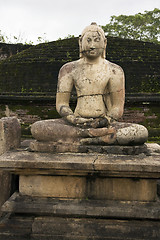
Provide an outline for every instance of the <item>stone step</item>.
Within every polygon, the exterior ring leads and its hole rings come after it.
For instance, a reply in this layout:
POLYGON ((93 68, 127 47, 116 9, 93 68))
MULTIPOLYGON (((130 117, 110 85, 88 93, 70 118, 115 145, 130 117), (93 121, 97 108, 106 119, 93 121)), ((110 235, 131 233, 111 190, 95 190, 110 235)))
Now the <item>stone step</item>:
POLYGON ((47 216, 72 217, 76 217, 85 218, 83 217, 92 218, 104 218, 127 219, 140 219, 147 220, 145 219, 154 220, 160 220, 160 201, 159 197, 155 202, 125 201, 95 200, 85 199, 87 200, 75 199, 66 199, 38 197, 24 196, 18 193, 14 193, 10 198, 2 207, 2 211, 5 213, 24 214, 28 214, 38 216, 46 215, 47 216))
POLYGON ((27 216, 25 219, 23 216, 10 216, 6 224, 0 222, 0 239, 3 240, 158 240, 160 235, 160 222, 154 221, 126 220, 112 219, 78 218, 79 217, 74 218, 70 217, 66 218, 62 217, 48 217, 44 216, 38 217, 31 217, 27 216))

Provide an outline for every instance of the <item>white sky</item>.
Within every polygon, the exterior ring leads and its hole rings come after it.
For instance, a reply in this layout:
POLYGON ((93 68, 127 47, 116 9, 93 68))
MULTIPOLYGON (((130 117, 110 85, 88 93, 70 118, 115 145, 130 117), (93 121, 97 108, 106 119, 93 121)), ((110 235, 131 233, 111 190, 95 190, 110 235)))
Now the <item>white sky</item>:
POLYGON ((69 34, 79 36, 84 28, 92 22, 97 22, 98 25, 106 25, 110 20, 110 16, 115 15, 117 16, 123 14, 128 15, 135 14, 140 12, 142 13, 146 10, 151 11, 155 8, 160 8, 160 0, 92 0, 0 0, 0 30, 5 34, 9 36, 11 35, 17 36, 21 35, 22 39, 26 41, 32 40, 31 41, 35 42, 39 36, 46 36, 46 40, 53 41, 65 37, 69 34))

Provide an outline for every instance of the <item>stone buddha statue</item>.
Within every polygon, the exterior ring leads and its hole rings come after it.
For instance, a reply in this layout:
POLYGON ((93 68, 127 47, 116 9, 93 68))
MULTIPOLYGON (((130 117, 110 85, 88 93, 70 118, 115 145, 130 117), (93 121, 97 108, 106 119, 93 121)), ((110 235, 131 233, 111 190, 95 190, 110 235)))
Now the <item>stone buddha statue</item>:
POLYGON ((67 145, 71 151, 78 146, 87 145, 139 145, 144 143, 148 137, 148 131, 143 125, 118 122, 118 119, 123 115, 125 96, 125 86, 124 73, 121 67, 105 59, 105 53, 107 42, 104 32, 96 23, 93 23, 84 29, 79 39, 80 59, 66 64, 60 69, 59 73, 56 100, 56 109, 62 118, 58 119, 38 121, 31 126, 31 130, 33 137, 37 140, 31 147, 32 150, 42 149, 36 146, 48 145, 52 146, 60 146, 67 145), (74 113, 70 108, 69 103, 71 92, 74 85, 77 95, 77 104, 74 113))

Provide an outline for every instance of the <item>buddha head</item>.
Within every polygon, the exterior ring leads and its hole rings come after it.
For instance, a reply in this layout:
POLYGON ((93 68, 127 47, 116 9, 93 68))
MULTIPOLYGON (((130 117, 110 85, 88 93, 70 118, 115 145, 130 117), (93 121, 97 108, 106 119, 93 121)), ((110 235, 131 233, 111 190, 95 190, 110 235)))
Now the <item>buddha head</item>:
POLYGON ((87 26, 83 31, 79 38, 79 42, 80 58, 82 58, 86 56, 88 58, 96 58, 100 56, 103 56, 101 57, 105 58, 105 53, 107 42, 103 29, 95 23, 91 23, 91 25, 87 26))

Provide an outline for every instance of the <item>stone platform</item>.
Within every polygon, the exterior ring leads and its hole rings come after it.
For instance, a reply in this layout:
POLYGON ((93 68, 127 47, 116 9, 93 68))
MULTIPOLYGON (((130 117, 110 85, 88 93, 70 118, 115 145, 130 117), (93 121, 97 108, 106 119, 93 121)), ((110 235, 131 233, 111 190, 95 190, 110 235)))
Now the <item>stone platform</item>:
POLYGON ((0 222, 0 239, 3 240, 41 239, 46 240, 54 239, 58 240, 81 239, 90 240, 95 239, 102 240, 104 239, 131 240, 135 239, 140 240, 158 240, 160 235, 160 200, 157 191, 157 183, 160 178, 160 156, 157 152, 148 156, 144 154, 140 154, 136 156, 130 155, 121 155, 90 153, 63 153, 59 154, 47 153, 36 153, 25 151, 21 149, 17 151, 8 152, 0 156, 0 168, 15 175, 19 175, 19 188, 18 192, 13 194, 2 206, 3 216, 0 222))
POLYGON ((30 143, 29 150, 34 152, 38 152, 63 153, 90 153, 112 154, 119 155, 138 155, 142 153, 146 155, 150 155, 154 153, 160 154, 160 146, 157 144, 151 144, 147 143, 140 145, 127 146, 113 145, 88 145, 63 143, 51 142, 43 142, 35 140, 31 140, 30 143))

